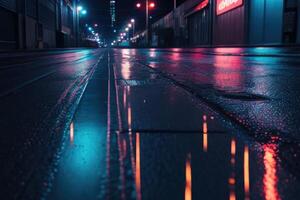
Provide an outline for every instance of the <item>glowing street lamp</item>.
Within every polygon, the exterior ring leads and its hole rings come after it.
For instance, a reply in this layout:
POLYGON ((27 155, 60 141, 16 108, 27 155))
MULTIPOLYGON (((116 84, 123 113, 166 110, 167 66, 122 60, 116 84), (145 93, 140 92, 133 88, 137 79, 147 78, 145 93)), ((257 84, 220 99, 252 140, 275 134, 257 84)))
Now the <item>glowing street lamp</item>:
POLYGON ((152 1, 149 5, 150 8, 154 8, 155 7, 155 3, 153 2, 152 1))
POLYGON ((77 11, 79 11, 83 10, 83 7, 82 6, 78 6, 77 9, 77 11))
MULTIPOLYGON (((148 42, 146 42, 148 45, 149 39, 148 35, 149 23, 149 9, 154 9, 155 7, 156 6, 154 2, 150 2, 149 4, 149 0, 146 0, 146 7, 145 5, 146 9, 146 41, 148 42)), ((137 3, 136 6, 138 8, 142 7, 141 6, 141 3, 137 3)))
POLYGON ((131 21, 132 26, 133 30, 133 37, 135 33, 135 19, 132 18, 131 21))
POLYGON ((86 15, 87 14, 87 10, 83 10, 82 9, 81 14, 86 15))
POLYGON ((141 6, 141 3, 137 3, 136 6, 138 8, 142 7, 141 6))

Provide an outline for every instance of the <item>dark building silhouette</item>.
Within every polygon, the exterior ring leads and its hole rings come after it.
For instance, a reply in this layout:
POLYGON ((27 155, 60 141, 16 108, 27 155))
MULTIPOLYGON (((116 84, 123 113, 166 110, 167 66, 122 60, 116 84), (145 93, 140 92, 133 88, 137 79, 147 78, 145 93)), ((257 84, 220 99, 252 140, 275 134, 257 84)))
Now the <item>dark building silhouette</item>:
POLYGON ((0 0, 0 14, 1 20, 0 45, 0 49, 24 49, 43 48, 66 47, 76 46, 77 13, 76 9, 77 5, 76 0, 0 0))

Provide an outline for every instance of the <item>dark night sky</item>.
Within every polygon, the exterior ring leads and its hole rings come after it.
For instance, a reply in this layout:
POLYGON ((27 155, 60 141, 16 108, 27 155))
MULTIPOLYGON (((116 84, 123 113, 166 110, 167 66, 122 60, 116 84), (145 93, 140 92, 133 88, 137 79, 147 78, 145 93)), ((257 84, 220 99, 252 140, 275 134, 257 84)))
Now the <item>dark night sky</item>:
MULTIPOLYGON (((87 23, 91 24, 94 23, 98 23, 100 26, 100 32, 106 36, 104 37, 111 37, 112 30, 110 28, 110 19, 109 4, 109 0, 81 0, 81 4, 88 9, 88 15, 83 20, 87 23)), ((136 9, 134 5, 138 2, 144 3, 146 0, 116 0, 116 4, 117 30, 118 30, 128 22, 132 18, 136 18, 136 29, 139 30, 144 29, 145 19, 145 9, 136 9)), ((152 10, 150 14, 153 18, 153 22, 158 19, 172 10, 173 6, 173 0, 153 0, 156 4, 156 9, 152 10)), ((186 0, 177 0, 178 4, 186 0)))

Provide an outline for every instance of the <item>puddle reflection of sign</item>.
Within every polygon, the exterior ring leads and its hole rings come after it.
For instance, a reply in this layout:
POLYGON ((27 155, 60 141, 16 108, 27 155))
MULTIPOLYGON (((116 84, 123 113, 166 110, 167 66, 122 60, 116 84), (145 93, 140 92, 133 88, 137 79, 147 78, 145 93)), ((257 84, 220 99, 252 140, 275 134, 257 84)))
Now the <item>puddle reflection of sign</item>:
POLYGON ((216 11, 217 15, 220 15, 224 13, 234 9, 238 7, 243 5, 243 0, 217 0, 216 11))

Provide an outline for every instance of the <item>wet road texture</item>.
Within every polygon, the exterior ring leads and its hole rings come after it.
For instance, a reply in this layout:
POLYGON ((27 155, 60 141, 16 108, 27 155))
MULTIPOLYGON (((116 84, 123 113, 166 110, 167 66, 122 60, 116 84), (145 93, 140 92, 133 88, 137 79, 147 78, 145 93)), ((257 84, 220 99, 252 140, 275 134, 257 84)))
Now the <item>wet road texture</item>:
POLYGON ((138 200, 171 199, 230 199, 260 199, 273 200, 288 199, 295 200, 300 198, 300 69, 300 56, 296 50, 272 48, 254 48, 250 49, 228 48, 217 48, 213 49, 85 49, 38 52, 0 54, 0 179, 0 199, 134 199, 138 200))

